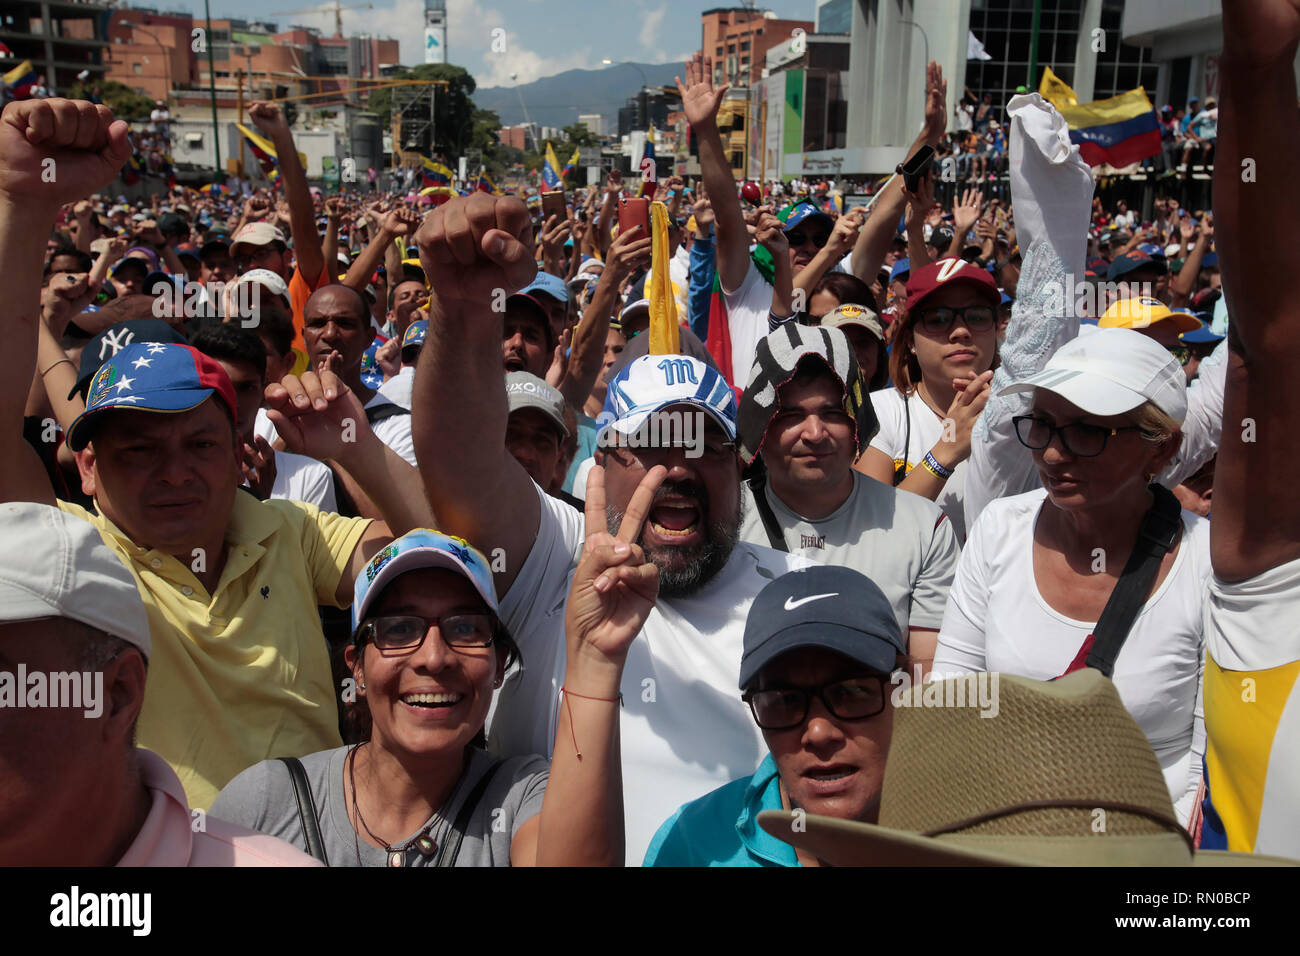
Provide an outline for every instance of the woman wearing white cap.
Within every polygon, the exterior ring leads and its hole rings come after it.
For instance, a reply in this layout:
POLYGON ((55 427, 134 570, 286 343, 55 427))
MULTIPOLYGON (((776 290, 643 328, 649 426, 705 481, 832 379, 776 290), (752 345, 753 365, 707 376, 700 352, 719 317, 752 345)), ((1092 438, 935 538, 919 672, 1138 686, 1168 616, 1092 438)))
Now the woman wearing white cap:
POLYGON ((1154 480, 1178 450, 1187 404, 1184 372, 1175 357, 1148 337, 1127 329, 1105 329, 1063 345, 1040 372, 1001 390, 1000 394, 1032 393, 1032 406, 1013 420, 1019 442, 1029 449, 1043 488, 990 502, 970 530, 940 631, 933 673, 945 675, 986 671, 1011 673, 1048 680, 1087 665, 1111 675, 1127 708, 1145 732, 1159 760, 1180 822, 1189 823, 1200 781, 1205 739, 1200 697, 1203 652, 1202 601, 1210 574, 1208 522, 1179 508, 1173 495, 1154 480))
MULTIPOLYGON (((494 757, 482 748, 485 721, 506 671, 520 656, 500 617, 488 560, 462 540, 425 529, 414 530, 377 553, 357 580, 353 609, 354 637, 344 656, 352 677, 342 696, 365 729, 360 743, 310 755, 299 761, 266 760, 241 773, 223 789, 209 814, 276 836, 334 866, 391 866, 609 865, 622 861, 625 854, 619 745, 620 681, 626 654, 658 596, 658 572, 634 541, 666 470, 658 467, 645 477, 631 500, 617 537, 594 520, 566 604, 567 660, 553 762, 539 756, 494 757)), ((604 515, 603 470, 597 467, 588 488, 589 510, 604 515)))

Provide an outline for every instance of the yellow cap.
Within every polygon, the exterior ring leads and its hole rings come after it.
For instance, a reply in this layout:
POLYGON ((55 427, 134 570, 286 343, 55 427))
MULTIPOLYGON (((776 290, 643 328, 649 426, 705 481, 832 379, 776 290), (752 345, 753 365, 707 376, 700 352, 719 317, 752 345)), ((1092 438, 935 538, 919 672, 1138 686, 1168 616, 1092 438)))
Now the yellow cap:
POLYGON ((1100 328, 1114 328, 1141 329, 1150 327, 1160 322, 1170 320, 1176 323, 1180 333, 1200 327, 1200 322, 1193 315, 1173 311, 1161 301, 1149 296, 1140 296, 1120 300, 1111 305, 1097 323, 1100 328))

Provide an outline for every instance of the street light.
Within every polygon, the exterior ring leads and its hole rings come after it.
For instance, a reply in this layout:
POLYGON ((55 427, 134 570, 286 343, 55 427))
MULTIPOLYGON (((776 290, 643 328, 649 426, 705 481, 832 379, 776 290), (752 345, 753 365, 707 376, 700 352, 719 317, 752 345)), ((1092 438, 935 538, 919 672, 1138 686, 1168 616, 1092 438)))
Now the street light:
MULTIPOLYGON (((515 87, 525 119, 525 149, 527 146, 527 139, 528 135, 532 130, 532 126, 522 94, 523 93, 517 83, 515 87)), ((540 146, 536 134, 533 135, 534 148, 540 151, 540 146)), ((510 74, 511 82, 516 82, 518 74, 514 73, 510 74)))
POLYGON ((616 62, 604 57, 601 62, 605 65, 625 65, 633 67, 641 77, 642 83, 638 96, 640 114, 638 118, 642 121, 639 125, 649 125, 648 106, 646 99, 646 89, 649 85, 648 80, 643 70, 636 64, 630 61, 620 61, 616 62))

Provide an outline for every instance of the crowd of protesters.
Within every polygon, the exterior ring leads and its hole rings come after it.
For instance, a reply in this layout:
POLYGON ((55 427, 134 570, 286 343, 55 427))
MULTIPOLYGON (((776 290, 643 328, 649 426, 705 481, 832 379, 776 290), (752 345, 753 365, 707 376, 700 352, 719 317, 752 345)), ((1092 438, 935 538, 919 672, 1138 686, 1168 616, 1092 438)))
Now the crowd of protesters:
POLYGON ((175 191, 132 203, 107 191, 133 153, 126 126, 101 105, 49 97, 9 103, 0 119, 0 320, 13 364, 0 389, 0 744, 0 864, 446 866, 1042 862, 1184 864, 1213 850, 1300 858, 1295 766, 1300 500, 1288 493, 1300 310, 1276 278, 1297 267, 1300 187, 1286 169, 1300 148, 1300 126, 1269 119, 1294 107, 1300 6, 1277 1, 1224 11, 1223 128, 1210 101, 1173 143, 1186 156, 1212 148, 1229 171, 1250 156, 1258 177, 1218 176, 1212 211, 1158 198, 1150 222, 1122 202, 1103 204, 1058 112, 1036 94, 960 105, 950 130, 943 72, 930 63, 916 142, 960 157, 963 180, 1008 172, 1007 198, 973 187, 938 203, 934 169, 911 189, 895 176, 861 208, 842 207, 848 180, 736 186, 715 116, 725 94, 698 53, 678 81, 703 175, 660 183, 650 228, 620 214, 639 190, 616 173, 544 216, 540 195, 323 194, 309 186, 280 108, 254 102, 248 116, 280 154, 278 189, 175 191))

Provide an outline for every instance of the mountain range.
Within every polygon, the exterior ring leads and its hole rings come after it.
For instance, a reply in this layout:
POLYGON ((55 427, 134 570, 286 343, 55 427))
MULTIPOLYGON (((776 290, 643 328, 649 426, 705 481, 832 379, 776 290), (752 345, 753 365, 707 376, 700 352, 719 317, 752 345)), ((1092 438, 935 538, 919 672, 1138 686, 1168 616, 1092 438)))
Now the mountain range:
POLYGON ((561 127, 577 123, 579 114, 598 113, 604 117, 604 130, 607 134, 617 128, 617 113, 629 98, 636 96, 643 82, 652 87, 673 86, 674 77, 683 74, 683 63, 651 64, 621 64, 595 69, 574 69, 514 87, 479 87, 473 95, 475 106, 496 111, 505 127, 525 122, 524 110, 520 102, 521 95, 529 120, 539 125, 561 127))

